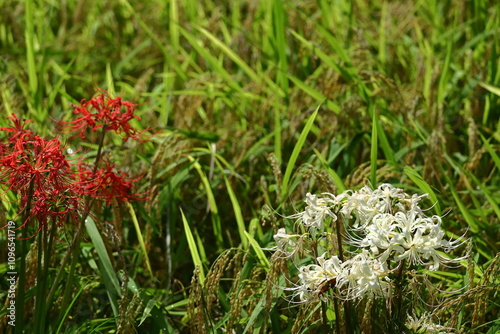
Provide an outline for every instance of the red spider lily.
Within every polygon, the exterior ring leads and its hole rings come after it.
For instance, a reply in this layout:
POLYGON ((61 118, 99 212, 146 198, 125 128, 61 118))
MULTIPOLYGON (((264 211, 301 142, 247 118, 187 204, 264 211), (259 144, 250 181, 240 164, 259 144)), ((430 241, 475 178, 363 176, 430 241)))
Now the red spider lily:
MULTIPOLYGON (((90 214, 88 203, 84 202, 90 198, 102 199, 109 205, 114 198, 119 202, 135 199, 140 200, 145 198, 132 193, 133 184, 140 178, 130 178, 124 171, 116 171, 115 165, 105 158, 101 160, 102 167, 97 168, 93 165, 68 161, 60 142, 58 139, 47 140, 24 128, 30 120, 22 122, 14 115, 8 118, 13 122, 13 127, 5 127, 0 129, 8 134, 8 140, 0 145, 0 184, 4 185, 4 190, 12 190, 18 194, 20 201, 19 205, 20 213, 24 213, 27 218, 23 223, 22 228, 33 218, 38 222, 38 232, 50 222, 60 224, 69 219, 73 221, 79 221, 80 215, 90 214), (78 166, 76 172, 74 166, 78 166)), ((132 115, 135 105, 115 99, 109 99, 103 94, 89 102, 95 110, 105 102, 106 108, 99 111, 103 114, 99 121, 105 120, 106 124, 94 124, 93 131, 101 127, 105 130, 113 130, 125 133, 126 138, 137 136, 141 133, 132 128, 127 121, 138 117, 132 115), (127 109, 123 115, 119 114, 121 107, 112 107, 119 104, 127 109)), ((86 109, 82 107, 79 112, 85 116, 71 124, 76 127, 78 123, 84 126, 84 119, 87 114, 90 123, 93 119, 93 114, 89 112, 85 114, 86 109)), ((81 128, 82 134, 87 128, 81 128)))
POLYGON ((94 171, 93 165, 85 164, 80 164, 78 171, 79 180, 78 184, 80 188, 79 192, 89 195, 94 198, 104 200, 109 205, 115 198, 118 202, 122 201, 135 200, 140 200, 145 199, 139 195, 134 195, 132 191, 133 184, 142 177, 139 177, 134 179, 129 177, 129 175, 123 171, 119 171, 115 172, 115 165, 111 164, 108 159, 103 159, 104 165, 94 171))
MULTIPOLYGON (((46 140, 28 130, 24 129, 29 120, 22 124, 14 114, 10 119, 14 122, 14 127, 1 128, 1 130, 9 133, 8 141, 0 145, 0 180, 7 190, 18 192, 20 199, 20 212, 24 212, 29 209, 30 213, 26 213, 27 217, 35 217, 40 225, 39 229, 46 225, 48 218, 55 220, 61 220, 69 214, 77 213, 78 204, 73 199, 79 197, 74 192, 72 186, 74 177, 74 173, 62 150, 59 139, 46 140), (66 204, 64 209, 62 203, 66 204)), ((23 227, 29 219, 22 224, 23 227)))
POLYGON ((61 122, 62 126, 70 131, 76 131, 81 138, 86 138, 85 133, 89 128, 94 132, 100 129, 104 131, 114 131, 117 133, 124 134, 123 140, 126 141, 129 137, 137 140, 141 140, 140 135, 147 130, 139 131, 133 127, 128 123, 133 119, 140 120, 140 116, 134 115, 135 110, 138 105, 127 101, 122 101, 122 97, 110 98, 106 93, 101 93, 87 102, 85 99, 80 102, 80 106, 74 105, 74 113, 82 116, 71 122, 61 122))
POLYGON ((66 157, 62 152, 61 145, 58 139, 54 139, 47 141, 36 134, 32 140, 27 140, 23 137, 18 137, 15 141, 10 143, 10 150, 4 149, 0 158, 0 178, 6 181, 10 190, 21 191, 28 188, 32 181, 37 189, 43 190, 46 185, 51 185, 59 189, 64 188, 71 177, 72 172, 66 157))
POLYGON ((4 127, 0 128, 1 131, 10 132, 12 132, 8 139, 11 143, 12 142, 16 140, 20 137, 24 137, 28 136, 28 137, 32 138, 34 135, 31 130, 25 129, 25 126, 32 121, 31 119, 25 120, 22 124, 18 117, 14 114, 10 115, 12 116, 6 118, 11 120, 14 126, 12 127, 4 127))
MULTIPOLYGON (((69 218, 76 222, 79 221, 79 215, 82 211, 81 196, 70 187, 68 187, 63 191, 54 188, 50 191, 45 191, 35 190, 32 196, 31 201, 30 217, 35 217, 39 225, 37 232, 47 225, 50 219, 53 222, 61 224, 69 218)), ((26 203, 28 199, 23 197, 22 201, 26 203)))

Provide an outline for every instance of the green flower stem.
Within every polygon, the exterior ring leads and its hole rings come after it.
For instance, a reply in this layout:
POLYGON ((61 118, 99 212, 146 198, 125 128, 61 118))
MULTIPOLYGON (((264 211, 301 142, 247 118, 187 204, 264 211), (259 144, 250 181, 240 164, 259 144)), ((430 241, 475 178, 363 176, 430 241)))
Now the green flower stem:
POLYGON ((24 314, 25 292, 26 259, 27 253, 27 240, 28 236, 27 232, 27 228, 29 225, 30 214, 31 208, 31 201, 34 189, 34 183, 32 179, 29 187, 28 194, 27 203, 23 217, 22 221, 25 226, 22 227, 21 240, 20 268, 19 272, 18 285, 18 293, 16 307, 16 312, 17 318, 21 321, 17 321, 16 325, 15 334, 24 334, 24 314))
MULTIPOLYGON (((353 333, 353 330, 351 326, 351 305, 349 300, 345 300, 343 304, 344 308, 344 316, 346 333, 349 334, 353 333)), ((344 261, 343 253, 342 232, 341 227, 342 227, 339 219, 337 219, 335 223, 336 223, 336 229, 338 248, 339 257, 340 261, 344 261)))
MULTIPOLYGON (((58 323, 61 323, 65 314, 67 313, 66 310, 70 302, 72 295, 72 289, 74 278, 74 274, 76 266, 78 262, 79 254, 79 247, 72 247, 71 254, 72 259, 69 272, 64 291, 62 302, 60 308, 59 319, 58 323)), ((80 243, 82 234, 78 232, 74 241, 75 245, 79 245, 80 243)))
POLYGON ((329 329, 327 315, 327 310, 326 303, 325 301, 321 301, 322 315, 323 321, 322 325, 324 334, 325 333, 329 333, 330 332, 329 329))
POLYGON ((392 315, 392 322, 395 327, 394 330, 401 330, 402 326, 403 320, 405 313, 402 309, 402 302, 403 298, 402 294, 403 280, 403 275, 406 259, 405 259, 400 262, 397 274, 395 285, 395 291, 392 315))
POLYGON ((24 318, 25 287, 26 258, 27 240, 27 231, 25 227, 22 230, 21 242, 20 261, 19 275, 18 282, 18 293, 16 303, 16 319, 19 319, 16 324, 15 329, 16 334, 23 334, 24 322, 23 318, 24 318))
MULTIPOLYGON (((37 278, 35 308, 34 333, 46 333, 45 323, 47 310, 47 306, 45 296, 44 297, 47 284, 48 273, 48 269, 50 265, 51 239, 47 232, 46 228, 42 228, 42 232, 38 234, 39 239, 38 246, 37 273, 37 278)), ((55 223, 53 224, 52 233, 54 230, 55 223)))
MULTIPOLYGON (((98 145, 98 149, 97 154, 95 159, 93 173, 95 174, 98 168, 98 165, 100 161, 102 155, 102 151, 105 134, 106 128, 106 126, 105 125, 102 129, 102 130, 100 133, 98 145)), ((87 215, 90 211, 86 211, 87 215)))
POLYGON ((336 333, 341 333, 341 317, 342 317, 337 298, 334 297, 333 299, 335 315, 336 315, 335 326, 336 324, 336 333))
MULTIPOLYGON (((72 290, 76 265, 78 263, 79 251, 78 247, 81 241, 83 227, 85 226, 85 222, 91 211, 94 202, 90 196, 86 196, 85 201, 86 206, 84 212, 80 220, 80 225, 71 243, 70 248, 64 257, 58 272, 54 281, 54 283, 47 299, 49 305, 52 303, 57 285, 60 280, 70 254, 72 259, 64 290, 62 303, 60 308, 59 321, 62 322, 64 316, 66 307, 68 306, 72 296, 72 290)), ((98 145, 98 149, 94 164, 93 174, 97 171, 99 161, 101 160, 105 131, 105 126, 100 133, 98 145)))
POLYGON ((47 305, 50 307, 58 284, 60 280, 65 267, 68 260, 73 251, 78 240, 80 240, 79 235, 80 237, 82 230, 83 225, 84 227, 84 223, 81 223, 76 232, 70 245, 70 249, 66 253, 63 258, 59 267, 59 269, 53 282, 52 287, 47 298, 47 305))

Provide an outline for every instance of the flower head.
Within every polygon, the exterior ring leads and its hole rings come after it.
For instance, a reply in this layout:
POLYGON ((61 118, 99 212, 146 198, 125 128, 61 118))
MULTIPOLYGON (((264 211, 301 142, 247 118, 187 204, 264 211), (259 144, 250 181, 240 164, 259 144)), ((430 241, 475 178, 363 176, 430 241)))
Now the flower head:
POLYGON ((71 198, 76 198, 72 185, 73 173, 58 139, 47 140, 23 128, 29 121, 22 124, 15 115, 10 118, 14 124, 14 127, 0 129, 10 134, 7 142, 2 143, 0 155, 0 178, 6 189, 18 192, 20 200, 20 212, 25 212, 25 216, 30 218, 23 222, 23 227, 31 217, 36 217, 39 224, 38 230, 47 224, 49 218, 58 221, 63 220, 68 214, 76 212, 77 206, 71 198), (69 204, 63 208, 64 203, 69 204))
POLYGON ((133 199, 139 200, 144 198, 139 195, 134 194, 132 190, 133 184, 142 177, 130 178, 128 174, 124 171, 116 170, 116 166, 106 159, 103 159, 104 165, 99 168, 95 169, 93 165, 83 163, 78 166, 78 186, 82 194, 90 195, 91 197, 104 200, 108 204, 110 204, 114 198, 118 201, 125 201, 133 199))
POLYGON ((304 226, 315 231, 321 231, 324 227, 324 223, 327 218, 331 218, 333 222, 337 220, 337 216, 334 212, 334 207, 339 204, 338 199, 334 196, 330 194, 325 194, 330 196, 328 197, 318 197, 315 195, 308 193, 306 195, 305 203, 307 204, 304 211, 290 217, 293 218, 298 218, 298 221, 304 226))
POLYGON ((106 132, 113 131, 119 134, 123 134, 123 140, 125 141, 130 138, 141 140, 140 135, 147 130, 140 131, 134 128, 130 125, 130 121, 134 119, 140 120, 140 117, 134 114, 135 110, 138 105, 127 101, 123 101, 121 97, 111 98, 106 93, 102 93, 88 101, 82 100, 79 106, 74 104, 74 114, 81 115, 76 120, 69 122, 61 122, 62 126, 70 131, 76 131, 81 138, 85 138, 85 132, 89 129, 94 132, 100 129, 106 132))
POLYGON ((312 264, 300 267, 299 270, 300 272, 298 276, 300 283, 295 289, 297 290, 296 294, 300 297, 301 301, 312 301, 323 297, 326 290, 330 288, 330 284, 338 279, 342 274, 344 270, 344 266, 337 256, 334 256, 330 258, 325 257, 326 254, 324 254, 316 259, 316 264, 312 264))
POLYGON ((374 258, 365 250, 352 258, 344 262, 345 272, 337 281, 340 290, 344 285, 346 289, 342 291, 343 295, 346 299, 360 299, 364 297, 385 296, 387 295, 390 287, 390 280, 388 276, 390 272, 387 267, 386 263, 377 258, 374 258))
POLYGON ((451 334, 455 332, 452 328, 447 327, 434 323, 431 318, 429 314, 425 313, 420 317, 415 316, 413 317, 409 315, 405 324, 407 328, 411 330, 415 333, 428 334, 451 334))
POLYGON ((26 120, 25 119, 23 123, 15 114, 10 115, 12 116, 6 117, 13 123, 13 127, 4 127, 0 128, 0 131, 4 131, 5 132, 10 133, 8 140, 9 142, 13 142, 15 141, 20 137, 24 137, 28 136, 28 138, 32 138, 34 135, 32 131, 27 129, 25 129, 26 125, 30 123, 32 120, 30 119, 26 120))

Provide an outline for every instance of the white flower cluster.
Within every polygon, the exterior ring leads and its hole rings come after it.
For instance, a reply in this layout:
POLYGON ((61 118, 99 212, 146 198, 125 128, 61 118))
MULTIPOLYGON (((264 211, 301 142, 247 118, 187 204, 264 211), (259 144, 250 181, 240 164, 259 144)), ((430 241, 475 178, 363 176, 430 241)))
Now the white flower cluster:
POLYGON ((293 289, 303 302, 324 297, 326 291, 334 287, 338 297, 349 299, 355 299, 367 296, 385 296, 390 293, 391 285, 390 274, 403 266, 425 265, 428 270, 437 270, 440 266, 461 260, 445 257, 441 252, 448 252, 461 244, 458 240, 450 241, 444 239, 444 232, 441 226, 441 217, 437 216, 427 217, 419 206, 419 201, 428 195, 409 195, 402 190, 389 184, 383 184, 374 190, 366 186, 357 191, 347 191, 339 195, 325 194, 323 198, 308 194, 305 200, 306 205, 305 210, 291 217, 296 219, 295 234, 289 234, 282 227, 274 237, 276 244, 275 250, 285 257, 291 257, 309 252, 323 254, 315 259, 315 263, 299 267, 299 284, 293 289), (344 224, 346 243, 351 252, 350 258, 343 261, 333 255, 332 242, 335 238, 337 219, 344 224))
POLYGON ((416 317, 417 316, 413 317, 409 315, 405 325, 406 325, 408 329, 413 331, 415 333, 420 334, 454 334, 454 329, 450 328, 437 324, 433 323, 432 320, 428 314, 423 314, 420 318, 416 317))

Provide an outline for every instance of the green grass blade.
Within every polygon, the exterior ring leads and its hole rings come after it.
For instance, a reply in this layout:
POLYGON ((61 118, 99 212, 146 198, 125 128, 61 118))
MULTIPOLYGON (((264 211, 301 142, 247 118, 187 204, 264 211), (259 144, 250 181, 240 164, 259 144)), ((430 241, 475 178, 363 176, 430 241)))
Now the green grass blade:
POLYGON ((242 243, 244 249, 248 249, 248 242, 245 236, 246 229, 242 213, 242 211, 237 198, 227 177, 224 174, 224 179, 226 186, 226 188, 232 204, 239 233, 242 243))
POLYGON ((472 233, 478 233, 479 231, 479 227, 474 217, 470 212, 462 201, 454 186, 452 180, 448 177, 446 173, 443 173, 453 197, 463 217, 467 223, 472 233))
POLYGON ((260 314, 265 311, 266 302, 265 298, 261 298, 257 304, 252 312, 252 313, 248 319, 248 321, 244 330, 243 333, 249 333, 251 328, 255 327, 255 323, 258 319, 260 314))
POLYGON ((310 117, 307 122, 294 148, 290 158, 287 165, 283 180, 281 192, 282 200, 284 200, 288 194, 288 188, 291 175, 294 168, 299 155, 302 148, 314 122, 317 114, 321 105, 319 105, 314 112, 310 117))
POLYGON ((339 175, 331 168, 328 166, 328 162, 326 160, 319 151, 315 148, 313 149, 316 155, 321 162, 323 167, 327 170, 327 172, 334 181, 339 193, 341 193, 347 190, 347 189, 339 175))
POLYGON ((206 175, 203 171, 201 166, 192 156, 188 156, 188 159, 193 162, 193 166, 197 171, 200 177, 206 192, 209 205, 211 212, 212 222, 214 231, 214 235, 216 238, 218 247, 223 249, 222 229, 216 201, 208 179, 206 175))
MULTIPOLYGON (((232 50, 226 45, 207 30, 201 27, 194 27, 198 30, 204 35, 216 46, 220 48, 222 52, 228 56, 236 65, 240 67, 247 76, 256 83, 259 84, 262 82, 261 77, 249 66, 232 50)), ((277 88, 276 86, 272 88, 277 88)))
POLYGON ((488 141, 481 133, 480 136, 483 142, 484 146, 487 150, 490 155, 496 166, 496 168, 500 170, 500 158, 489 143, 489 139, 488 141))
POLYGON ((386 65, 387 59, 386 48, 387 38, 386 33, 386 29, 388 13, 388 3, 383 1, 380 21, 379 30, 379 36, 378 41, 379 39, 378 48, 378 58, 382 66, 386 65))
POLYGON ((135 211, 131 203, 127 202, 127 206, 133 222, 137 235, 140 247, 142 251, 143 255, 143 257, 146 261, 146 265, 151 277, 154 277, 151 266, 149 258, 144 241, 140 227, 136 216, 135 211))
POLYGON ((121 292, 119 282, 116 274, 114 270, 110 259, 102 238, 93 219, 89 216, 86 220, 85 225, 88 233, 96 250, 100 261, 98 262, 100 271, 101 278, 103 279, 115 317, 118 317, 118 297, 121 296, 121 292))
POLYGON ((426 182, 423 179, 419 173, 409 166, 405 166, 404 171, 407 176, 425 193, 429 194, 429 196, 435 208, 438 215, 441 215, 442 213, 439 202, 435 193, 432 189, 432 187, 426 182))
POLYGON ((204 47, 200 45, 199 40, 195 36, 184 29, 180 28, 181 33, 191 45, 200 56, 204 58, 211 67, 213 72, 219 75, 226 80, 228 85, 232 88, 241 93, 243 93, 243 90, 240 86, 234 79, 230 73, 220 64, 216 57, 215 57, 204 47))
POLYGON ((378 122, 377 113, 372 109, 372 127, 371 144, 371 148, 370 157, 371 167, 370 180, 372 188, 376 188, 377 186, 376 176, 377 170, 378 145, 378 131, 377 133, 378 128, 377 124, 378 122))
POLYGON ((116 92, 115 90, 113 77, 111 67, 109 63, 107 63, 106 66, 106 81, 107 93, 108 93, 110 97, 114 98, 116 96, 116 92))
POLYGON ((61 329, 64 323, 64 321, 70 312, 70 311, 77 300, 85 288, 86 287, 82 285, 79 290, 76 294, 68 307, 67 307, 59 325, 56 330, 56 334, 60 333, 61 331, 61 329))
POLYGON ((178 30, 179 24, 179 17, 178 2, 174 0, 170 0, 172 1, 169 1, 170 6, 169 15, 169 29, 170 39, 172 50, 174 54, 177 54, 179 49, 179 28, 178 30))
POLYGON ((181 213, 184 227, 184 229, 187 240, 191 255, 194 265, 199 267, 199 274, 200 284, 204 282, 205 276, 203 264, 200 257, 197 246, 192 233, 188 222, 181 208, 179 208, 181 213))
MULTIPOLYGON (((242 161, 246 161, 251 158, 249 157, 256 156, 269 149, 269 148, 265 146, 265 143, 271 138, 276 135, 275 134, 271 132, 261 138, 252 145, 245 153, 245 154, 241 160, 242 161)), ((281 144, 280 142, 280 146, 281 148, 281 144)), ((276 150, 275 153, 276 155, 276 150)))
POLYGON ((34 98, 37 92, 38 88, 38 81, 36 65, 35 61, 34 48, 35 40, 34 17, 33 13, 34 1, 32 0, 25 0, 25 20, 26 24, 25 29, 26 56, 26 58, 28 65, 28 75, 30 92, 32 97, 34 98))
POLYGON ((127 0, 119 0, 126 9, 130 15, 136 19, 140 26, 145 32, 162 53, 166 63, 172 67, 175 71, 178 76, 183 80, 187 80, 188 76, 185 70, 182 69, 172 56, 166 47, 164 42, 158 38, 148 25, 140 18, 137 12, 130 4, 127 0))
POLYGON ((376 122, 377 128, 377 135, 380 147, 381 147, 383 152, 386 159, 392 166, 397 167, 399 166, 395 157, 394 151, 393 150, 385 133, 384 129, 377 116, 376 122))
POLYGON ((321 103, 324 103, 327 108, 338 114, 341 112, 341 108, 336 104, 332 101, 328 100, 323 94, 313 88, 309 86, 301 80, 291 74, 287 74, 289 79, 298 87, 317 101, 321 103))
POLYGON ((200 234, 196 231, 195 230, 195 235, 197 246, 198 252, 200 257, 201 263, 208 263, 208 260, 204 246, 203 241, 199 235, 200 234))
POLYGON ((259 261, 263 267, 267 270, 271 267, 269 261, 262 250, 258 242, 246 231, 244 231, 246 237, 247 237, 255 252, 259 261))
POLYGON ((280 164, 282 161, 282 139, 281 132, 282 134, 281 121, 281 113, 279 109, 275 107, 274 114, 274 127, 273 131, 274 135, 274 152, 277 159, 280 164))
POLYGON ((500 209, 493 195, 487 188, 484 184, 480 182, 474 174, 468 171, 454 161, 450 156, 446 154, 445 157, 450 164, 457 172, 462 178, 463 176, 464 183, 468 191, 469 195, 474 202, 478 211, 476 215, 482 216, 483 219, 475 219, 472 213, 470 214, 470 218, 474 223, 478 225, 478 229, 484 230, 488 228, 488 225, 483 222, 488 220, 484 216, 485 211, 484 208, 484 203, 481 201, 476 199, 475 190, 481 189, 481 194, 487 199, 495 213, 500 217, 500 209), (470 183, 469 178, 477 185, 477 188, 473 187, 470 183))
POLYGON ((288 46, 286 40, 285 31, 288 25, 286 21, 286 14, 284 8, 283 0, 274 0, 272 3, 272 16, 274 36, 274 45, 278 54, 278 72, 276 75, 276 80, 278 85, 285 94, 288 100, 289 88, 289 83, 286 74, 288 71, 288 63, 287 52, 288 46))

